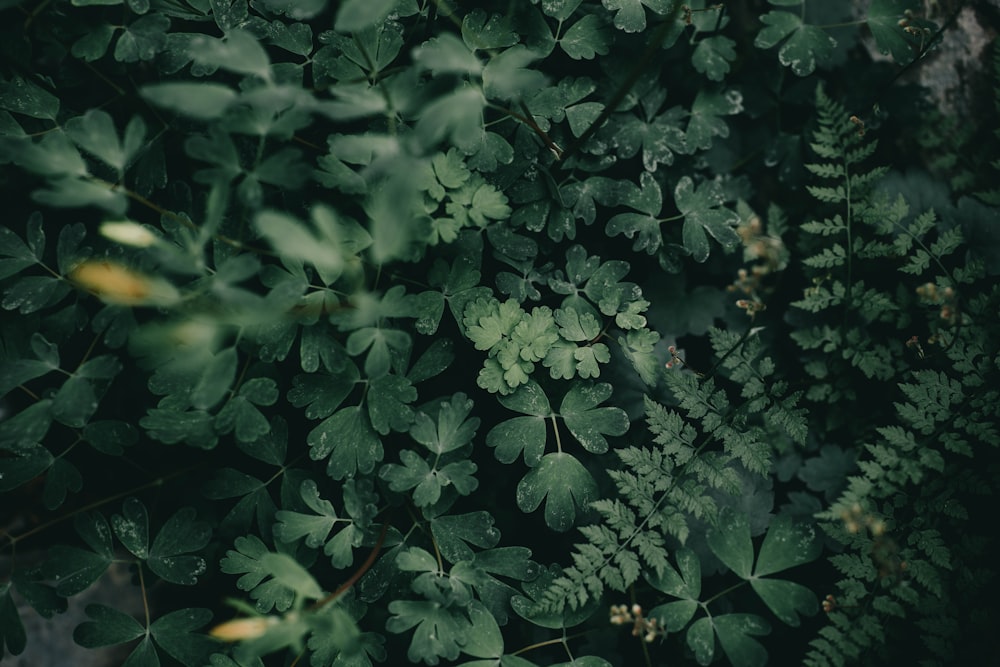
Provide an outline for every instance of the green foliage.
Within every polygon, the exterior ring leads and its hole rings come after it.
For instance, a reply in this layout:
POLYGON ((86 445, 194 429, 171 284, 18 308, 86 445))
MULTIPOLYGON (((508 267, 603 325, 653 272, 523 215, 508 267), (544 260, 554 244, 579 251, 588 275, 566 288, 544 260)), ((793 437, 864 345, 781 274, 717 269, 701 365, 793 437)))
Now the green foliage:
POLYGON ((144 614, 113 603, 85 606, 86 621, 62 632, 84 647, 120 646, 129 665, 370 667, 374 664, 606 667, 613 664, 978 664, 993 627, 991 502, 997 477, 999 381, 996 137, 931 114, 897 79, 900 68, 919 68, 940 37, 916 0, 876 0, 860 15, 843 3, 785 0, 755 3, 649 0, 547 0, 517 3, 412 1, 79 0, 69 3, 0 2, 0 177, 8 206, 0 233, 0 474, 4 556, 0 579, 0 651, 37 661, 25 607, 57 625, 72 599, 127 567, 144 614), (875 63, 863 39, 889 58, 875 63))

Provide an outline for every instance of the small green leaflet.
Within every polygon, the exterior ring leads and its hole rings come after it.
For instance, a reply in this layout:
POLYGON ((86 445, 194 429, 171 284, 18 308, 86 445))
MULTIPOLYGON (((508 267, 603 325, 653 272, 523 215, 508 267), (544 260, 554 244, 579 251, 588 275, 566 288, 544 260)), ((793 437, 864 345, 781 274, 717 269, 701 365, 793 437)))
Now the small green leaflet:
POLYGON ((358 32, 381 23, 397 4, 397 0, 346 0, 341 3, 337 12, 335 23, 335 29, 340 32, 358 32))
POLYGON ((126 168, 143 146, 146 133, 146 125, 140 116, 134 116, 127 126, 123 138, 119 139, 111 115, 99 110, 90 110, 82 116, 68 120, 65 125, 66 133, 75 144, 115 169, 121 178, 126 168))
POLYGON ((716 35, 700 40, 692 55, 692 64, 696 70, 704 74, 712 81, 722 81, 730 69, 730 63, 736 59, 736 42, 726 37, 720 35, 716 35))
POLYGON ((711 149, 713 137, 725 138, 729 136, 729 128, 722 116, 738 114, 743 110, 743 98, 741 93, 735 89, 721 90, 714 90, 708 87, 702 87, 691 106, 689 121, 685 133, 685 143, 689 152, 711 149))
POLYGON ((482 549, 491 549, 498 544, 501 536, 500 531, 494 527, 494 517, 485 511, 478 511, 465 514, 448 514, 434 518, 431 522, 431 529, 443 558, 454 564, 474 559, 477 554, 469 545, 473 545, 482 549))
POLYGON ((380 469, 380 477, 388 481, 392 491, 406 491, 413 488, 413 502, 419 507, 425 507, 438 502, 444 489, 449 487, 453 488, 461 495, 470 495, 478 486, 478 482, 473 476, 477 468, 475 464, 467 460, 456 461, 440 465, 440 460, 435 461, 433 469, 427 461, 411 450, 402 450, 399 455, 403 465, 387 464, 380 469))
POLYGON ((586 14, 577 21, 565 31, 559 40, 560 46, 567 55, 576 60, 591 60, 597 55, 605 55, 609 52, 612 41, 612 37, 608 28, 596 14, 586 14))
POLYGON ((459 609, 444 607, 439 602, 407 600, 395 600, 388 605, 388 610, 392 615, 386 622, 386 629, 393 633, 400 633, 415 629, 406 657, 412 662, 422 661, 432 665, 437 664, 441 657, 452 661, 458 658, 461 645, 465 643, 471 629, 471 623, 465 614, 459 609))
POLYGON ((421 411, 416 414, 414 423, 410 430, 410 436, 416 441, 425 446, 433 453, 442 454, 456 450, 472 440, 480 422, 479 418, 467 419, 474 404, 464 393, 455 393, 451 399, 440 404, 438 411, 436 425, 429 415, 421 411))
POLYGON ((660 229, 660 221, 657 217, 662 207, 662 194, 659 185, 648 171, 643 171, 640 177, 640 188, 629 183, 621 197, 621 203, 641 213, 624 213, 616 215, 609 220, 606 226, 606 233, 611 236, 622 234, 634 241, 633 250, 643 250, 652 255, 664 244, 660 229))
POLYGON ((12 587, 11 582, 0 583, 0 656, 9 653, 13 655, 20 655, 24 650, 27 643, 27 636, 16 605, 10 592, 12 587))
POLYGON ((696 189, 691 178, 685 175, 679 181, 674 192, 676 205, 684 217, 684 224, 682 234, 685 248, 697 262, 703 262, 708 258, 710 251, 708 239, 709 234, 728 252, 738 247, 741 241, 734 228, 740 221, 739 214, 723 207, 724 201, 721 186, 717 181, 707 181, 700 184, 696 189))
POLYGON ((674 558, 678 566, 676 570, 668 563, 659 576, 653 573, 646 576, 653 587, 678 599, 678 600, 660 605, 649 612, 650 618, 658 618, 667 632, 674 633, 680 632, 690 622, 697 610, 701 592, 701 569, 699 557, 687 548, 674 552, 674 558))
POLYGON ((319 460, 329 457, 327 474, 337 480, 353 477, 357 472, 370 473, 383 457, 383 449, 382 444, 367 415, 360 406, 350 406, 339 411, 325 420, 310 432, 307 438, 310 449, 310 457, 314 460, 319 460))
POLYGON ((629 423, 628 417, 624 410, 616 407, 595 407, 612 396, 612 386, 607 383, 592 383, 576 382, 563 398, 559 412, 570 432, 589 452, 599 454, 608 451, 608 443, 604 435, 621 436, 628 430, 629 423))
POLYGON ((869 10, 867 23, 881 54, 890 54, 898 64, 905 65, 909 63, 920 53, 919 49, 927 46, 926 42, 937 30, 937 24, 912 15, 921 12, 921 5, 915 0, 873 0, 869 10), (905 27, 925 31, 923 39, 918 35, 912 35, 904 30, 905 27))
POLYGON ((830 58, 837 44, 835 40, 824 32, 821 28, 803 23, 799 15, 784 11, 774 10, 760 17, 761 22, 765 24, 755 39, 754 44, 757 48, 770 48, 787 39, 779 50, 778 56, 781 63, 790 68, 797 76, 807 76, 814 71, 818 63, 824 62, 830 58))
POLYGON ((221 117, 237 99, 238 94, 226 85, 209 82, 197 83, 175 82, 144 85, 140 90, 141 95, 152 104, 198 120, 210 120, 221 117))
POLYGON ((250 592, 250 597, 257 601, 256 607, 259 612, 266 613, 273 608, 280 612, 286 611, 293 605, 296 595, 311 599, 320 599, 324 593, 310 573, 293 558, 285 554, 270 552, 262 541, 253 534, 235 539, 236 550, 229 550, 219 564, 221 571, 227 574, 242 574, 236 583, 238 589, 250 592))
POLYGON ((539 463, 544 453, 546 441, 546 430, 545 419, 552 415, 552 410, 542 388, 535 381, 530 381, 508 396, 499 397, 500 402, 504 407, 529 416, 513 418, 500 423, 489 432, 486 439, 487 445, 495 448, 495 457, 503 463, 512 463, 523 453, 526 465, 533 467, 539 463))
POLYGON ((578 512, 583 512, 598 496, 597 484, 587 469, 572 455, 562 452, 548 454, 542 458, 537 467, 531 469, 519 483, 516 496, 518 507, 526 513, 535 511, 545 500, 544 514, 546 523, 553 530, 564 532, 573 527, 576 521, 578 512))
POLYGON ((645 7, 660 15, 664 15, 673 8, 673 3, 669 0, 602 0, 604 6, 610 11, 615 13, 614 23, 617 28, 629 33, 642 32, 646 27, 645 7))
POLYGON ((74 528, 90 549, 56 545, 49 549, 48 557, 41 567, 41 572, 44 578, 56 581, 56 591, 60 596, 67 597, 74 595, 84 590, 100 577, 111 563, 114 557, 112 531, 103 515, 95 511, 81 513, 74 520, 74 528))
POLYGON ((465 15, 463 19, 461 29, 463 41, 472 51, 481 50, 498 49, 512 46, 518 43, 519 37, 511 28, 509 19, 499 14, 488 15, 481 9, 476 9, 465 15))

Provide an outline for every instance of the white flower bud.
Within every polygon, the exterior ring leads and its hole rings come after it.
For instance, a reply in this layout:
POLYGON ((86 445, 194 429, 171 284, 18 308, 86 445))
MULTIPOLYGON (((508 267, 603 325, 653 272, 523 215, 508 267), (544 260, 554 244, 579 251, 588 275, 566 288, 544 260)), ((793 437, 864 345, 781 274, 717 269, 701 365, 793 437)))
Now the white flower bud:
POLYGON ((107 238, 120 244, 138 247, 150 247, 159 241, 158 237, 146 228, 134 222, 126 221, 122 222, 104 222, 100 228, 100 233, 107 238))

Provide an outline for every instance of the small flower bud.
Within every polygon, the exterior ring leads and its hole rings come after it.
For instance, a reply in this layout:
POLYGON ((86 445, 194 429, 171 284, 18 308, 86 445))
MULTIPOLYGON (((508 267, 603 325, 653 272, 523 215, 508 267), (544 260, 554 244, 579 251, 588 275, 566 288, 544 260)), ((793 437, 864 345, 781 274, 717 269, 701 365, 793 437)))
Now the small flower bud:
POLYGON ((100 227, 100 233, 107 238, 120 244, 138 247, 149 247, 158 242, 159 238, 145 227, 134 222, 126 221, 122 222, 104 222, 100 227))

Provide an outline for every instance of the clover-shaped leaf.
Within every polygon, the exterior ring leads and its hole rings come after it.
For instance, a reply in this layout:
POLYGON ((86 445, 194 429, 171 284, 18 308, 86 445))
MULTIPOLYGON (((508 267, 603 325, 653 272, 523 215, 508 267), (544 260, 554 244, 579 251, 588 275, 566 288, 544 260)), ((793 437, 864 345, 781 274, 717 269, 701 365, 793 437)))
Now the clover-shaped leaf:
POLYGON ((818 63, 824 62, 830 58, 836 45, 836 41, 817 26, 804 24, 800 16, 791 12, 774 10, 760 17, 761 22, 765 24, 755 39, 754 45, 758 48, 770 48, 787 39, 779 50, 778 56, 781 63, 791 68, 797 76, 807 76, 813 72, 818 63))
POLYGON ((293 385, 287 395, 288 401, 296 407, 306 407, 305 414, 309 419, 325 418, 334 413, 345 398, 349 395, 360 378, 360 373, 353 363, 348 362, 328 373, 312 373, 304 375, 296 375, 293 379, 293 385))
POLYGON ((795 628, 800 624, 799 614, 811 615, 817 611, 816 595, 806 587, 794 582, 769 579, 764 577, 814 560, 819 556, 820 546, 813 529, 794 524, 790 518, 782 516, 773 520, 758 554, 756 564, 753 568, 753 547, 750 537, 750 528, 746 515, 725 510, 720 517, 720 528, 709 532, 708 543, 714 554, 737 575, 750 581, 752 587, 779 619, 795 628))
POLYGON ((307 440, 310 447, 310 457, 314 460, 320 460, 329 456, 327 472, 332 478, 338 480, 353 477, 357 472, 368 473, 372 471, 376 463, 382 460, 384 454, 382 444, 367 415, 359 406, 350 406, 339 411, 324 421, 309 433, 307 440))
POLYGON ((531 469, 517 486, 517 504, 523 512, 534 512, 545 499, 544 513, 546 524, 554 530, 564 532, 572 528, 577 518, 577 512, 583 512, 597 497, 597 486, 595 480, 583 465, 572 455, 562 452, 548 454, 542 458, 537 467, 531 469))
POLYGON ((382 467, 379 475, 388 482, 391 489, 395 491, 407 491, 414 488, 413 501, 419 507, 431 506, 439 500, 443 489, 451 485, 462 495, 467 495, 477 488, 478 483, 473 476, 477 466, 469 460, 458 461, 432 468, 428 462, 411 450, 402 450, 399 455, 403 465, 389 464, 382 467))
POLYGON ((167 520, 154 539, 146 561, 151 570, 165 580, 175 584, 192 585, 197 584, 197 577, 206 571, 206 564, 203 558, 189 553, 204 548, 210 540, 212 532, 208 523, 195 520, 196 513, 195 508, 182 508, 167 520))
POLYGON ((661 222, 657 217, 662 207, 662 197, 660 186, 649 172, 643 171, 640 177, 640 188, 631 185, 626 187, 621 203, 641 212, 642 213, 623 213, 610 218, 605 229, 609 236, 621 234, 634 239, 633 250, 643 250, 653 255, 663 243, 660 227, 661 222))
POLYGON ((622 435, 628 430, 629 422, 627 414, 621 409, 616 407, 596 407, 611 396, 612 390, 611 385, 606 383, 575 383, 563 398, 559 412, 570 432, 588 451, 599 454, 607 451, 608 443, 604 435, 622 435))
POLYGON ((250 597, 256 601, 256 609, 263 614, 273 609, 282 612, 292 607, 296 594, 318 600, 322 595, 322 591, 309 573, 291 557, 284 554, 270 552, 262 541, 253 534, 235 539, 236 550, 228 550, 220 562, 220 570, 226 574, 242 574, 236 583, 238 589, 250 592, 250 597))
POLYGON ((697 262, 704 262, 709 256, 708 232, 727 252, 739 246, 740 239, 734 228, 739 222, 739 216, 733 211, 722 207, 724 200, 720 185, 716 182, 705 182, 696 188, 692 179, 684 175, 675 188, 675 202, 684 217, 683 236, 684 246, 697 262))
POLYGON ((692 55, 692 63, 696 70, 705 74, 711 81, 721 81, 730 70, 730 63, 736 60, 736 42, 726 37, 720 35, 716 35, 700 40, 692 55))
POLYGON ((500 539, 500 531, 494 527, 494 518, 485 510, 462 514, 447 514, 434 518, 431 522, 431 529, 443 557, 450 562, 455 563, 471 559, 476 555, 469 545, 473 545, 482 549, 490 549, 496 546, 500 539))
POLYGON ((770 631, 770 627, 764 619, 752 614, 735 613, 701 618, 689 627, 686 637, 687 643, 694 653, 699 664, 706 665, 711 664, 715 649, 715 637, 717 636, 727 657, 734 667, 762 667, 767 664, 768 655, 764 648, 753 636, 767 635, 770 631))
POLYGON ((119 139, 112 117, 104 111, 93 109, 88 111, 82 116, 70 119, 65 123, 66 134, 81 148, 95 156, 116 170, 120 177, 135 155, 143 147, 146 130, 145 122, 138 116, 133 117, 126 128, 123 139, 119 139))
POLYGON ((458 609, 445 607, 435 601, 394 600, 387 607, 392 616, 386 621, 386 629, 393 633, 400 633, 415 629, 406 655, 411 662, 423 661, 432 665, 437 664, 441 658, 454 661, 459 656, 460 648, 465 642, 471 628, 471 623, 463 612, 458 609))
POLYGON ((648 614, 652 618, 658 618, 665 629, 672 633, 680 631, 690 622, 698 608, 701 591, 701 569, 699 557, 689 549, 680 549, 673 554, 678 567, 676 571, 668 562, 660 574, 653 573, 646 576, 654 588, 680 599, 657 606, 648 614))
POLYGON ((689 151, 707 150, 711 148, 713 138, 717 136, 724 138, 729 136, 729 127, 721 116, 737 114, 743 110, 743 99, 741 93, 735 90, 715 91, 706 87, 700 90, 691 106, 689 122, 685 132, 685 142, 689 151))
POLYGON ((367 396, 368 404, 368 412, 373 429, 383 435, 388 435, 390 431, 403 432, 408 430, 414 419, 414 412, 410 405, 417 397, 417 392, 408 378, 399 375, 391 374, 371 379, 367 396))
POLYGON ((306 480, 300 486, 300 495, 305 504, 316 514, 307 514, 286 510, 278 511, 275 516, 277 522, 274 528, 275 536, 282 541, 291 543, 304 537, 306 546, 317 548, 324 544, 330 532, 338 521, 346 521, 339 518, 332 504, 320 496, 316 481, 306 480))
POLYGON ((460 448, 472 440, 480 422, 479 418, 467 419, 474 402, 463 393, 457 393, 448 401, 442 402, 438 410, 436 425, 431 417, 421 411, 416 414, 414 423, 410 430, 410 436, 436 454, 442 454, 460 448))
POLYGON ((640 32, 646 28, 645 6, 656 13, 662 15, 666 14, 673 6, 669 0, 603 0, 604 7, 615 13, 614 22, 615 26, 624 31, 630 33, 640 32))

